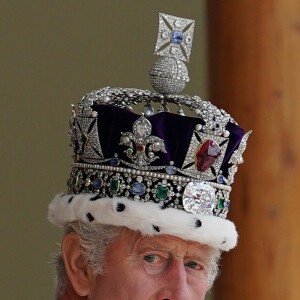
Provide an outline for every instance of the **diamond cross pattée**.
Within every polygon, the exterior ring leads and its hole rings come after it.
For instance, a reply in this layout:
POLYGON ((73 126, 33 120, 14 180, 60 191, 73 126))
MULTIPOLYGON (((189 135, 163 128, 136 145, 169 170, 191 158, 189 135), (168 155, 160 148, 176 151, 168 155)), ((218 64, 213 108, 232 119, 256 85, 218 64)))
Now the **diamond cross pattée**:
POLYGON ((191 53, 192 44, 194 29, 195 21, 190 19, 182 18, 160 13, 159 16, 159 28, 157 40, 155 48, 154 54, 162 56, 169 56, 184 61, 188 61, 191 53))

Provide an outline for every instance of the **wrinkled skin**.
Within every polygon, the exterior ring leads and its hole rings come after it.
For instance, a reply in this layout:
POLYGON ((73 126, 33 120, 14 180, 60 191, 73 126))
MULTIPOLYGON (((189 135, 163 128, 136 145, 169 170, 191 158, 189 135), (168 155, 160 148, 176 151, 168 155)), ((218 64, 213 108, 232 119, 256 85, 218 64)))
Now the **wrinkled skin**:
MULTIPOLYGON (((144 237, 138 233, 130 230, 126 230, 108 248, 106 259, 105 272, 103 275, 89 278, 89 288, 82 291, 75 286, 75 290, 79 291, 81 295, 78 299, 101 300, 105 299, 116 300, 203 300, 206 294, 209 265, 212 252, 210 248, 194 242, 189 242, 172 236, 164 235, 153 237, 144 237)), ((70 293, 75 291, 70 287, 68 292, 70 293)), ((73 296, 69 299, 77 299, 73 296)))

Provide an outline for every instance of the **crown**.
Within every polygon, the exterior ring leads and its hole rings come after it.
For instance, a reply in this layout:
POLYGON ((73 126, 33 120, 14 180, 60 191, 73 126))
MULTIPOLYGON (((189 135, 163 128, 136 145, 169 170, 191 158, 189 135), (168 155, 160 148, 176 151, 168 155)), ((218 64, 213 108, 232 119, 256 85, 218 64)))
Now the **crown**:
POLYGON ((194 27, 194 21, 163 14, 159 14, 159 31, 154 53, 162 56, 150 69, 150 81, 157 92, 132 88, 104 88, 90 93, 83 97, 77 109, 72 105, 72 117, 70 123, 70 136, 74 154, 71 175, 68 181, 69 193, 97 193, 96 198, 122 196, 137 201, 153 201, 159 203, 164 207, 183 209, 188 212, 215 215, 226 219, 230 204, 229 196, 238 164, 242 162, 242 157, 250 131, 246 134, 224 110, 217 108, 209 102, 201 100, 199 96, 175 95, 178 91, 184 87, 188 77, 187 68, 184 61, 188 61, 191 51, 194 27), (144 104, 142 116, 131 113, 132 106, 144 104), (184 117, 184 108, 192 111, 196 118, 184 117), (174 103, 178 108, 177 115, 171 114, 169 106, 174 103), (153 103, 159 103, 158 114, 154 113, 153 103), (103 145, 107 151, 102 150, 103 145))
POLYGON ((122 196, 137 201, 153 201, 159 203, 164 207, 171 207, 195 213, 210 214, 226 218, 230 205, 229 195, 238 164, 242 162, 242 157, 250 132, 245 133, 228 114, 196 96, 163 95, 146 90, 123 88, 106 88, 87 94, 78 105, 78 111, 73 105, 70 126, 70 136, 74 154, 71 175, 68 181, 69 193, 97 193, 96 199, 106 197, 122 196), (140 116, 131 112, 132 106, 140 103, 145 103, 143 114, 140 116), (168 107, 170 103, 178 105, 178 115, 171 114, 168 107), (184 107, 194 112, 195 118, 182 116, 184 107), (160 102, 159 114, 154 114, 154 110, 150 104, 160 102))
MULTIPOLYGON (((171 208, 178 211, 184 211, 191 215, 226 218, 230 207, 230 196, 231 188, 238 165, 243 162, 242 155, 246 148, 248 138, 251 132, 245 133, 229 114, 197 96, 178 95, 189 80, 188 71, 186 64, 190 58, 195 21, 164 14, 159 14, 159 31, 154 53, 161 56, 150 69, 150 81, 156 92, 133 88, 113 88, 107 87, 90 92, 82 98, 77 107, 73 105, 69 133, 74 158, 68 183, 69 194, 75 195, 66 200, 66 207, 76 195, 87 195, 89 203, 99 201, 99 207, 111 198, 127 199, 134 203, 154 203, 143 206, 149 208, 149 216, 161 214, 156 210, 171 208), (133 113, 133 107, 141 110, 141 114, 133 113), (184 116, 188 110, 194 116, 184 116), (176 113, 170 113, 175 108, 176 113)), ((235 246, 237 237, 234 225, 209 219, 207 224, 217 224, 224 229, 220 237, 211 229, 206 229, 209 235, 201 235, 201 241, 227 250, 235 246), (231 236, 227 246, 220 246, 231 236)), ((166 232, 176 231, 175 235, 186 238, 186 230, 180 235, 178 229, 185 221, 176 228, 166 223, 166 232)), ((132 205, 127 200, 119 201, 113 210, 117 212, 124 210, 125 205, 132 205)), ((81 217, 82 204, 78 204, 77 212, 81 218, 87 218, 90 222, 95 219, 90 212, 81 217)), ((61 199, 59 203, 50 208, 52 215, 57 214, 57 207, 61 207, 61 199)), ((142 230, 132 221, 127 227, 142 230)), ((100 222, 105 222, 107 216, 101 212, 100 222)), ((158 225, 144 231, 148 234, 154 228, 157 232, 158 225)), ((193 240, 200 240, 191 232, 189 238, 193 240)), ((203 221, 196 219, 196 227, 200 227, 203 221)), ((154 221, 163 223, 163 215, 154 221)), ((62 223, 57 216, 52 218, 57 223, 62 223)), ((131 214, 129 218, 136 218, 136 212, 131 214)), ((116 219, 115 224, 124 224, 124 218, 121 223, 116 219)), ((186 220, 189 229, 190 220, 195 219, 191 218, 186 220)), ((180 214, 174 219, 186 217, 180 214)), ((145 212, 139 211, 144 217, 145 212)))

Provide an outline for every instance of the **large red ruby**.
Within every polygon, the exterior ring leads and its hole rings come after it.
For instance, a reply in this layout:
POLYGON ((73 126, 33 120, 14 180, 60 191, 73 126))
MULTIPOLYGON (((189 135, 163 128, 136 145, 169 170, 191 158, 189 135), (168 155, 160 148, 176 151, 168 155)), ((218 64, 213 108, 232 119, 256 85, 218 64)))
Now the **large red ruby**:
POLYGON ((202 172, 206 171, 209 168, 213 165, 221 153, 219 146, 212 140, 206 140, 202 145, 198 151, 196 153, 196 165, 198 170, 202 172))

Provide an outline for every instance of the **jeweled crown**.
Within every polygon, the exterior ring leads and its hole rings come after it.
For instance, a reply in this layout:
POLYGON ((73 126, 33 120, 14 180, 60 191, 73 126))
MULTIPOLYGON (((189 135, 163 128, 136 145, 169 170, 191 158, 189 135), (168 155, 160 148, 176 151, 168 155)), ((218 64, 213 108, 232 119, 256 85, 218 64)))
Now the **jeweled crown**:
POLYGON ((191 212, 217 216, 226 218, 230 205, 230 192, 238 164, 242 163, 242 157, 250 132, 245 134, 229 114, 197 96, 177 95, 189 80, 187 68, 185 62, 189 60, 193 37, 194 21, 160 13, 158 37, 154 53, 161 56, 150 69, 150 81, 156 92, 132 88, 113 88, 107 87, 90 93, 83 97, 77 108, 73 104, 70 125, 70 134, 74 155, 74 161, 68 183, 69 193, 95 193, 94 200, 106 197, 125 197, 134 201, 154 202, 160 203, 162 208, 174 208, 191 212), (132 107, 140 104, 145 104, 141 115, 132 112, 132 107), (174 105, 178 107, 177 114, 171 113, 169 108, 174 105), (184 109, 194 112, 194 117, 185 116, 184 109), (151 105, 159 102, 157 114, 151 105))

